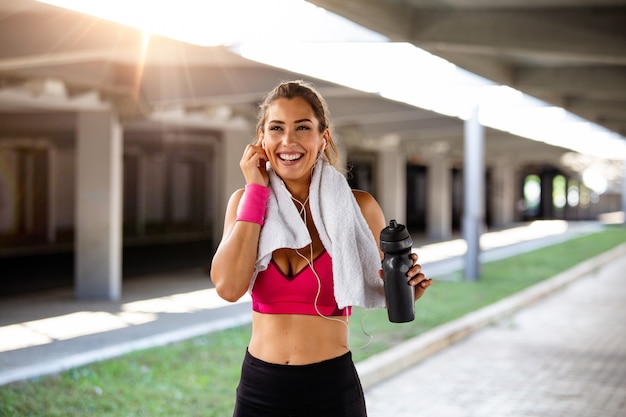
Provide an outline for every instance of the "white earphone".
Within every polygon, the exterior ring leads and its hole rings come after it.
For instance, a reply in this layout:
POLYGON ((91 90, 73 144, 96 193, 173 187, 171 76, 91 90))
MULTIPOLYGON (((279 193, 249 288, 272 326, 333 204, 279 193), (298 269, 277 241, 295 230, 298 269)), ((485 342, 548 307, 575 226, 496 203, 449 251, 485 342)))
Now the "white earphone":
POLYGON ((323 146, 322 147, 319 151, 315 163, 321 158, 327 145, 327 142, 325 138, 324 138, 323 142, 323 146))

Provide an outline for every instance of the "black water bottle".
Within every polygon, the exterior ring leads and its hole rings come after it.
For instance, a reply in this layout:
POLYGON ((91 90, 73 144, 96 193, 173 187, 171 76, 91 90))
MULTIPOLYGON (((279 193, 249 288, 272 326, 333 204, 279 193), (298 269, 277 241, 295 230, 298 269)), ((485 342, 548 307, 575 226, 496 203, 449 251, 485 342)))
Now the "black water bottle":
POLYGON ((384 288, 389 320, 395 323, 402 323, 414 320, 415 315, 414 304, 414 288, 408 284, 409 278, 406 274, 412 266, 413 262, 410 256, 412 248, 412 240, 408 231, 405 226, 396 222, 396 220, 391 220, 388 226, 381 231, 380 236, 380 245, 381 249, 384 253, 384 257, 382 263, 382 267, 384 282, 384 288))

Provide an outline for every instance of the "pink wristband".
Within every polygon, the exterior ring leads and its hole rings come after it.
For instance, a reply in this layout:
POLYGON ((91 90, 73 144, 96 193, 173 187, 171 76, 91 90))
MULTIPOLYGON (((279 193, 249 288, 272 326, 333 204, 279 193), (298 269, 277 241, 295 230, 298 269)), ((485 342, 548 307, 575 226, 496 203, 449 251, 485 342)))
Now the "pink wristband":
POLYGON ((244 221, 256 223, 260 225, 264 224, 266 205, 270 192, 269 188, 258 184, 246 184, 244 193, 239 203, 237 212, 236 221, 244 221))

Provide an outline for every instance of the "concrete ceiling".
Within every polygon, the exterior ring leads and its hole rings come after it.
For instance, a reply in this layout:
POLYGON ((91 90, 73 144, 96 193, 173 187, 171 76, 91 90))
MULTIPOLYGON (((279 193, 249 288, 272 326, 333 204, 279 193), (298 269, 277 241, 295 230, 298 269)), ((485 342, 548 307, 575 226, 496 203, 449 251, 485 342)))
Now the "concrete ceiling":
POLYGON ((386 36, 392 40, 409 42, 485 78, 516 88, 530 95, 566 109, 626 137, 626 1, 622 0, 348 0, 309 0, 315 4, 386 36))
MULTIPOLYGON (((256 106, 262 95, 280 81, 304 77, 299 74, 247 60, 224 48, 197 46, 154 36, 145 50, 141 31, 30 0, 0 0, 0 136, 41 135, 47 132, 62 136, 72 132, 72 117, 58 117, 59 112, 74 112, 82 108, 97 108, 113 104, 122 116, 126 132, 141 131, 155 121, 169 120, 183 113, 190 126, 218 129, 253 119, 256 106)), ((617 22, 625 15, 617 1, 536 1, 527 3, 544 4, 543 8, 521 7, 525 2, 501 1, 498 11, 489 7, 490 1, 420 1, 312 1, 396 40, 408 40, 479 74, 514 86, 540 97, 564 102, 570 109, 623 133, 626 122, 626 90, 624 86, 625 37, 617 22), (592 9, 582 9, 587 2, 596 4, 590 20, 582 18, 592 9), (603 5, 612 3, 613 18, 603 5), (594 84, 590 81, 594 76, 600 80, 594 84)), ((338 135, 350 148, 368 150, 401 141, 416 162, 442 152, 459 161, 463 154, 463 124, 460 120, 307 76, 317 85, 328 100, 338 135)), ((555 163, 567 150, 487 128, 485 152, 488 162, 503 157, 522 162, 555 163)))

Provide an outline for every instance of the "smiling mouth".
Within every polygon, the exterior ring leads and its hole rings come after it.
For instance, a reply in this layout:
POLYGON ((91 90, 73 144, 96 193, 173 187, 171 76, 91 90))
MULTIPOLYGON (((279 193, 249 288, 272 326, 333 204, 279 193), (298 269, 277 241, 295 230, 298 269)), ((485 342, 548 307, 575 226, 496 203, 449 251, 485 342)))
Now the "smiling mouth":
POLYGON ((280 153, 279 158, 284 161, 290 161, 288 162, 299 160, 301 157, 302 159, 303 154, 298 153, 296 154, 281 154, 280 153))

